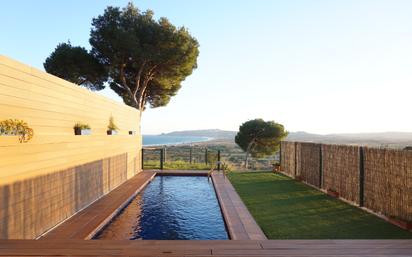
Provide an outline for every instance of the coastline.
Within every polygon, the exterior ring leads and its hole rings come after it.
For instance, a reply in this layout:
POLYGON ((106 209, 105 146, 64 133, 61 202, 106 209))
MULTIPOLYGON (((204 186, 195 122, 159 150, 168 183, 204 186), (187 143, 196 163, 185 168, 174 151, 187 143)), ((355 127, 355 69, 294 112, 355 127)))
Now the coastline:
MULTIPOLYGON (((199 137, 199 139, 202 138, 205 140, 202 140, 185 141, 181 142, 160 143, 148 144, 143 144, 143 147, 147 147, 166 146, 181 146, 197 144, 205 144, 209 142, 211 142, 215 140, 215 138, 209 137, 199 137)), ((143 135, 143 137, 146 136, 161 137, 163 136, 157 135, 143 135)))

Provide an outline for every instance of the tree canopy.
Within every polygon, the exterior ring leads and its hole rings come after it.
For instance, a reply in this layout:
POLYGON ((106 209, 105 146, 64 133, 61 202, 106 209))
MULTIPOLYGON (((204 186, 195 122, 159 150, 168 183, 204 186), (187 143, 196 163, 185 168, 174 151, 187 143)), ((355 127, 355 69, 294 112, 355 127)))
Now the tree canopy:
POLYGON ((285 130, 283 125, 272 121, 265 121, 262 119, 253 119, 255 120, 250 120, 244 123, 239 127, 239 131, 236 136, 235 139, 236 144, 244 151, 246 152, 245 161, 245 166, 247 169, 249 155, 256 157, 261 157, 265 156, 270 155, 279 150, 280 141, 289 134, 285 130))
MULTIPOLYGON (((192 37, 186 28, 182 27, 177 28, 169 22, 167 18, 154 19, 153 12, 149 10, 142 12, 130 2, 125 8, 107 7, 103 14, 93 19, 90 39, 91 51, 86 54, 98 62, 104 69, 106 77, 105 81, 118 95, 122 97, 125 103, 140 110, 144 110, 148 103, 152 108, 166 105, 181 87, 181 83, 197 68, 197 59, 199 52, 199 45, 196 39, 192 37)), ((79 76, 79 67, 74 64, 64 69, 66 78, 70 78, 74 82, 80 78, 88 78, 84 75, 79 76)), ((59 69, 53 65, 46 65, 46 59, 45 67, 47 72, 60 76, 53 72, 59 69)), ((48 59, 48 63, 53 63, 56 55, 56 50, 48 59)), ((72 58, 73 51, 69 51, 68 60, 72 58)), ((85 69, 86 75, 90 75, 89 70, 85 69)))
POLYGON ((82 47, 73 47, 70 43, 63 43, 59 44, 51 55, 45 60, 44 67, 47 72, 69 81, 83 86, 91 90, 100 90, 104 88, 104 83, 107 79, 107 75, 105 71, 104 66, 99 63, 97 59, 90 55, 86 49, 82 47))

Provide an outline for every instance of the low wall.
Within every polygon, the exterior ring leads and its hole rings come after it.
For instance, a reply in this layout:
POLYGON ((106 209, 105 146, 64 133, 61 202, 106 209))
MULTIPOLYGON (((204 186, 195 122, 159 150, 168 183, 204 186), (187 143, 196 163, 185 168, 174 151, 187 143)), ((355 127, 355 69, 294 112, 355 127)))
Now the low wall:
POLYGON ((19 143, 16 136, 0 136, 0 239, 28 239, 35 238, 113 189, 141 170, 140 111, 101 96, 61 79, 0 55, 0 120, 11 119, 25 120, 35 133, 33 139, 26 143, 19 143), (92 135, 75 136, 73 127, 76 122, 88 123, 92 129, 92 135), (118 135, 109 136, 105 133, 111 116, 119 129, 118 135))
POLYGON ((376 213, 400 220, 412 222, 412 151, 385 149, 378 149, 345 145, 332 145, 295 142, 281 142, 281 151, 282 169, 285 174, 302 180, 323 190, 332 190, 342 198, 360 206, 364 206, 376 213), (298 172, 294 173, 295 165, 298 172), (296 154, 296 158, 291 157, 296 154), (321 182, 316 184, 317 180, 321 182))

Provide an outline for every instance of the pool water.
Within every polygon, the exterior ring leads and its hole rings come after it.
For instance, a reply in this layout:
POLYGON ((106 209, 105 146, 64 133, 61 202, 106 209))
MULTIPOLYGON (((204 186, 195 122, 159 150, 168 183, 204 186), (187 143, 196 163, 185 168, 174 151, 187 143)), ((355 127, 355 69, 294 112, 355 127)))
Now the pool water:
POLYGON ((207 177, 195 176, 156 176, 153 180, 142 192, 137 195, 131 203, 104 228, 93 239, 123 240, 125 239, 134 240, 144 239, 163 240, 221 240, 228 239, 226 228, 212 182, 207 177))

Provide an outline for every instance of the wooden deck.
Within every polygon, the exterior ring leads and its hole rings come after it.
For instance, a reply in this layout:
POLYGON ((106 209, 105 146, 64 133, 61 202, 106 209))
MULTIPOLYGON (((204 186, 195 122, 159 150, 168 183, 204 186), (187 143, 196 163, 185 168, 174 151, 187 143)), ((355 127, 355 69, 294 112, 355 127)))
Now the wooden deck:
POLYGON ((121 210, 146 186, 156 174, 155 172, 141 172, 95 202, 70 218, 41 237, 40 239, 90 239, 121 210))
POLYGON ((269 240, 259 241, 247 240, 203 241, 154 241, 146 240, 128 241, 82 240, 0 240, 0 256, 69 256, 73 257, 98 256, 115 256, 119 257, 134 256, 276 256, 293 257, 338 256, 342 257, 363 256, 373 257, 396 256, 401 257, 412 256, 412 240, 269 240))
POLYGON ((230 237, 233 240, 266 240, 266 237, 254 219, 228 179, 223 174, 223 172, 213 172, 212 177, 214 184, 216 193, 220 204, 230 237))
MULTIPOLYGON (((152 170, 142 172, 137 175, 106 195, 44 235, 39 239, 90 239, 123 208, 139 193, 155 175, 167 175, 177 176, 181 175, 202 176, 207 176, 208 171, 199 171, 175 170, 159 171, 152 170)), ((231 240, 265 240, 266 238, 252 217, 229 181, 220 173, 214 172, 212 177, 214 182, 215 188, 231 240)))
POLYGON ((163 176, 161 175, 168 176, 207 176, 209 171, 207 170, 154 170, 152 171, 156 171, 157 175, 163 176))
MULTIPOLYGON (((156 171, 152 170, 142 172, 137 175, 75 215, 40 238, 49 240, 64 239, 90 239, 105 225, 140 192, 155 175, 186 175, 207 176, 208 171, 188 171, 178 170, 156 171)), ((228 179, 224 177, 221 172, 214 172, 212 176, 216 192, 222 211, 230 238, 233 240, 266 240, 266 237, 249 212, 243 203, 228 179)))
MULTIPOLYGON (((81 240, 89 238, 99 229, 139 192, 157 173, 153 171, 144 171, 131 179, 48 233, 42 239, 48 240, 0 240, 0 256, 63 256, 72 257, 115 256, 119 257, 136 256, 270 256, 299 257, 332 256, 349 257, 358 256, 379 257, 390 256, 401 257, 412 256, 412 240, 265 240, 266 238, 251 216, 228 179, 224 177, 222 173, 215 172, 212 176, 214 184, 231 238, 236 240, 203 241, 157 240, 138 240, 134 241, 124 240, 81 240)), ((182 175, 188 171, 180 171, 178 175, 182 175)))

